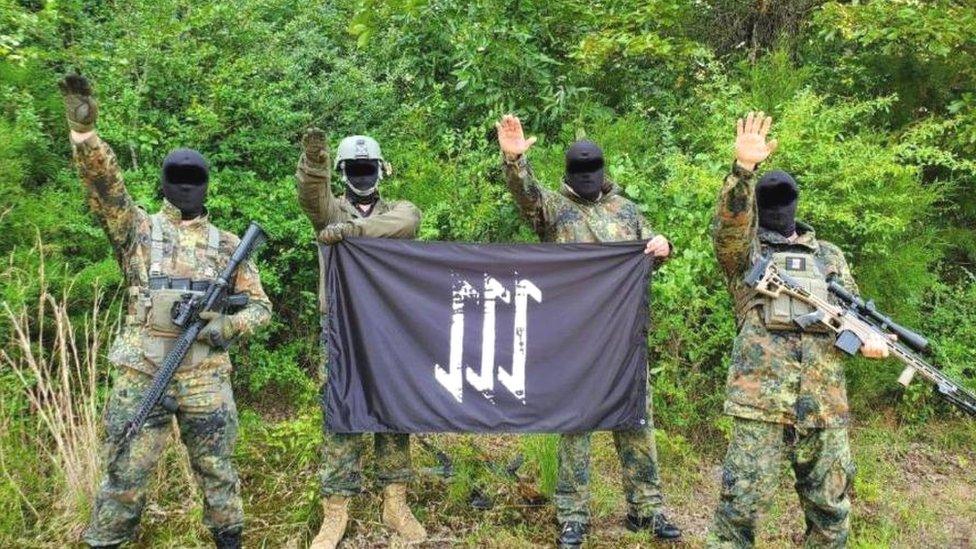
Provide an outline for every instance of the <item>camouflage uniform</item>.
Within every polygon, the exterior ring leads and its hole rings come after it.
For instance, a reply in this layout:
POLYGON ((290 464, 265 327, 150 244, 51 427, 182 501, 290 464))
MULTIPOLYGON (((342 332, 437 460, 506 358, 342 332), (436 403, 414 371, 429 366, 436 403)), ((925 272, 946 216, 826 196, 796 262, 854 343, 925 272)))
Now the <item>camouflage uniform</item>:
POLYGON ((791 252, 811 256, 821 265, 825 276, 836 275, 847 288, 858 292, 842 252, 833 244, 817 240, 811 226, 797 222, 798 238, 792 243, 781 235, 758 227, 754 174, 736 165, 722 187, 713 228, 716 254, 736 306, 738 333, 733 346, 731 367, 728 374, 725 413, 734 417, 733 435, 724 464, 722 494, 707 543, 712 547, 752 547, 756 517, 764 508, 771 491, 775 488, 782 454, 786 450, 796 476, 796 489, 805 513, 808 546, 844 546, 849 530, 849 491, 854 472, 847 434, 849 414, 843 365, 830 334, 767 329, 763 306, 743 281, 744 274, 763 253, 791 252))
MULTIPOLYGON (((94 135, 73 146, 74 156, 87 191, 89 208, 98 216, 111 243, 129 289, 126 319, 110 350, 109 359, 113 364, 124 367, 116 380, 106 410, 107 441, 105 445, 106 471, 96 498, 91 524, 85 532, 84 541, 95 546, 124 542, 132 537, 144 504, 146 486, 169 435, 170 413, 157 406, 144 428, 120 456, 115 443, 139 403, 156 370, 174 340, 177 328, 168 323, 168 307, 159 306, 162 293, 151 288, 150 277, 195 279, 201 283, 217 276, 238 243, 237 236, 213 228, 206 216, 182 222, 179 210, 165 202, 160 212, 152 216, 136 205, 125 188, 115 156, 108 145, 94 135)), ((227 352, 214 349, 203 343, 195 343, 167 390, 179 406, 175 414, 182 439, 187 448, 196 480, 204 495, 204 522, 215 533, 241 530, 243 518, 238 478, 232 457, 237 431, 237 414, 230 381, 232 367, 227 352)), ((235 291, 249 295, 249 305, 228 318, 238 333, 247 335, 270 318, 271 305, 261 286, 255 266, 250 261, 241 267, 234 282, 235 291)))
MULTIPOLYGON (((334 197, 330 188, 331 168, 327 163, 311 163, 303 153, 297 171, 299 203, 312 224, 316 234, 331 223, 352 222, 357 228, 357 233, 367 237, 415 238, 420 221, 420 211, 408 201, 387 202, 382 199, 375 203, 368 216, 346 199, 334 197)), ((361 459, 363 443, 361 434, 332 433, 323 428, 324 438, 323 460, 320 471, 322 496, 353 496, 361 491, 361 459)), ((383 486, 409 482, 412 476, 409 435, 378 433, 373 435, 378 481, 383 486)), ((320 254, 320 280, 319 303, 323 350, 327 354, 324 337, 326 323, 327 298, 324 280, 325 267, 320 254)), ((328 381, 327 356, 323 359, 320 372, 323 382, 323 395, 328 381)))
MULTIPOLYGON (((652 239, 655 235, 634 203, 619 195, 616 188, 610 183, 596 201, 581 199, 565 186, 561 193, 549 191, 538 184, 525 157, 512 161, 504 159, 504 171, 507 183, 523 216, 528 220, 543 242, 608 242, 652 239)), ((662 503, 652 416, 652 400, 648 388, 647 423, 642 429, 613 431, 613 439, 622 468, 624 486, 630 514, 642 517, 655 516, 662 503)), ((558 522, 588 522, 590 433, 561 435, 558 451, 558 475, 555 499, 558 522)))

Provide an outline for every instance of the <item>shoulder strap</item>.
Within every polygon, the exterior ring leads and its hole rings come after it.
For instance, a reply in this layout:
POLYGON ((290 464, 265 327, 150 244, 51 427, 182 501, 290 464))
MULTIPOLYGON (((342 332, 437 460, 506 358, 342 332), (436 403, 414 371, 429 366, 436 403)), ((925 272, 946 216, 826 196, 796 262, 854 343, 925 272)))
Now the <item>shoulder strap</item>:
POLYGON ((150 216, 151 222, 150 253, 150 261, 149 276, 162 276, 163 244, 164 242, 162 224, 162 216, 158 213, 150 216))
POLYGON ((219 255, 220 231, 213 225, 208 223, 208 238, 207 253, 211 260, 217 260, 219 255))

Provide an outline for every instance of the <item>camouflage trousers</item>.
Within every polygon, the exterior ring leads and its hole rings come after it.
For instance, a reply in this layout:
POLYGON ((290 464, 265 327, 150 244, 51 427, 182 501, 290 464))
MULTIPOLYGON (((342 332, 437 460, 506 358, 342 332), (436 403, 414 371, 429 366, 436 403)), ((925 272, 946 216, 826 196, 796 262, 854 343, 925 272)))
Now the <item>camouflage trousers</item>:
MULTIPOLYGON (((109 545, 124 542, 132 538, 144 506, 147 486, 171 432, 171 414, 158 405, 151 413, 145 426, 122 453, 118 454, 115 442, 134 413, 152 380, 148 374, 126 368, 118 375, 110 396, 105 415, 107 438, 104 448, 105 472, 97 493, 91 521, 84 535, 84 541, 92 546, 109 545)), ((187 449, 195 479, 204 496, 204 523, 213 532, 235 531, 243 528, 243 513, 238 476, 232 457, 238 429, 237 411, 232 391, 229 372, 208 369, 174 378, 166 392, 180 405, 176 415, 181 439, 187 449)))
MULTIPOLYGON (((325 431, 322 465, 320 469, 321 493, 325 498, 332 495, 353 496, 362 491, 362 470, 361 459, 366 435, 333 433, 325 431)), ((380 486, 397 483, 408 483, 412 478, 409 435, 399 434, 375 433, 373 436, 377 481, 380 486)))
MULTIPOLYGON (((654 436, 651 395, 647 396, 647 425, 640 429, 612 431, 615 448, 621 464, 623 486, 630 514, 645 517, 652 516, 658 512, 663 502, 660 487, 656 446, 654 436)), ((589 523, 588 503, 589 499, 590 457, 591 433, 562 434, 558 448, 558 467, 555 500, 557 520, 560 524, 571 521, 589 523)))
MULTIPOLYGON (((362 491, 362 456, 367 435, 358 433, 352 434, 336 433, 326 430, 323 420, 323 429, 324 441, 322 455, 322 463, 319 471, 322 497, 335 495, 346 496, 354 496, 362 491)), ((409 435, 401 434, 375 433, 373 439, 377 481, 380 486, 397 483, 408 483, 412 478, 412 471, 409 435)), ((326 394, 328 379, 326 359, 320 365, 319 377, 323 380, 322 394, 326 394)), ((323 400, 323 419, 326 413, 323 400)), ((325 343, 323 334, 322 341, 324 350, 325 343)))
POLYGON ((751 547, 755 545, 755 528, 757 516, 767 508, 769 497, 777 486, 784 450, 788 457, 795 475, 795 488, 804 511, 806 526, 806 547, 844 547, 849 533, 850 489, 855 470, 850 451, 846 428, 804 428, 734 417, 734 432, 723 466, 721 496, 707 540, 707 548, 751 547))

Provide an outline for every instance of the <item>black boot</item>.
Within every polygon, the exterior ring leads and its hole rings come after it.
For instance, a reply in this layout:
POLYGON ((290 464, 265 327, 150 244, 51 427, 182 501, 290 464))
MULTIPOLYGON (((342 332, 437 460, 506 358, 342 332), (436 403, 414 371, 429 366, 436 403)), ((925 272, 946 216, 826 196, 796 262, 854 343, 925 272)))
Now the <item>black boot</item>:
POLYGON ((635 532, 642 530, 649 530, 653 532, 656 538, 663 540, 677 540, 681 535, 680 529, 669 521, 667 517, 662 513, 657 513, 652 516, 646 517, 642 517, 628 514, 626 520, 626 526, 628 530, 635 532))
POLYGON ((585 537, 587 528, 582 522, 570 521, 562 524, 561 530, 557 542, 559 549, 575 549, 581 547, 585 537))
POLYGON ((241 530, 227 530, 229 531, 213 532, 213 536, 216 549, 241 549, 241 530))

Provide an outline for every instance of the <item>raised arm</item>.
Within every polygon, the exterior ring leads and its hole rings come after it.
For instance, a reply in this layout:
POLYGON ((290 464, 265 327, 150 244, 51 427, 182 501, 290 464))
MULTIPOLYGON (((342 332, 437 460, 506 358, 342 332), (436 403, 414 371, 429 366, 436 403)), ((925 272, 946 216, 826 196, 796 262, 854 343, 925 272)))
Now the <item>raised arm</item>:
POLYGON ((115 251, 119 261, 136 242, 137 228, 147 220, 147 214, 134 203, 124 184, 123 177, 114 153, 107 143, 103 142, 94 131, 97 114, 97 104, 93 97, 90 83, 81 75, 68 75, 59 84, 65 103, 74 160, 87 192, 87 199, 90 209, 99 219, 115 251))
POLYGON ((525 156, 526 151, 537 141, 535 137, 525 138, 520 120, 512 115, 505 115, 496 125, 499 144, 503 158, 503 167, 506 183, 514 198, 521 214, 533 227, 541 237, 545 229, 545 190, 540 187, 525 156))
POLYGON ((755 246, 758 227, 755 196, 755 170, 757 165, 774 152, 778 144, 776 140, 765 142, 773 119, 760 113, 749 113, 745 119, 737 122, 736 160, 721 189, 713 222, 713 242, 718 262, 728 279, 737 279, 749 268, 755 246))
POLYGON ((331 190, 331 169, 325 134, 320 128, 309 128, 302 138, 303 151, 296 171, 298 200, 302 209, 311 222, 317 235, 327 224, 349 221, 352 217, 341 209, 331 190))

